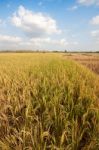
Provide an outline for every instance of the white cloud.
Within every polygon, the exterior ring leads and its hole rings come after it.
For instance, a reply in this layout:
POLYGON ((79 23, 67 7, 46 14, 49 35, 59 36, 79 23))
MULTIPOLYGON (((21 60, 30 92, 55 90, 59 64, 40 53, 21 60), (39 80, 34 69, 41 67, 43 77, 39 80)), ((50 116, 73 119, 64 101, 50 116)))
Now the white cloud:
POLYGON ((92 36, 97 38, 98 37, 99 39, 99 30, 93 30, 95 31, 91 31, 91 34, 92 36))
POLYGON ((0 50, 16 50, 20 49, 20 43, 22 42, 22 38, 21 37, 6 35, 0 35, 0 50))
POLYGON ((92 32, 91 30, 91 35, 93 38, 95 44, 98 44, 97 47, 99 47, 99 34, 99 30, 93 30, 92 32))
POLYGON ((99 0, 78 0, 78 2, 79 4, 89 6, 94 4, 97 5, 99 4, 99 0))
POLYGON ((99 25, 99 15, 96 15, 98 16, 93 17, 91 21, 92 24, 95 25, 99 25))
POLYGON ((60 45, 65 46, 69 44, 69 42, 65 39, 64 38, 60 40, 59 43, 60 45))
POLYGON ((13 24, 14 25, 18 28, 19 28, 24 31, 27 35, 35 37, 43 36, 46 35, 57 34, 61 33, 61 30, 58 29, 56 22, 54 19, 40 12, 36 13, 26 9, 22 6, 19 6, 18 10, 16 10, 18 11, 14 13, 11 19, 11 20, 13 24))
POLYGON ((22 41, 23 40, 19 37, 15 36, 4 35, 0 35, 0 43, 4 43, 2 42, 6 43, 4 42, 11 43, 17 43, 22 41))

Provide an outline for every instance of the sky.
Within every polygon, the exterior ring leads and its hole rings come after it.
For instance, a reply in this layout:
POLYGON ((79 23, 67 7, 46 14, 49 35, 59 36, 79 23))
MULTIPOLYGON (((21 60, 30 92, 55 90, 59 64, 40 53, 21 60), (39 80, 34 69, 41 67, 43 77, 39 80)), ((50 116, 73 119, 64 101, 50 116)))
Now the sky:
POLYGON ((0 0, 0 50, 58 50, 79 51, 99 51, 99 0, 0 0))

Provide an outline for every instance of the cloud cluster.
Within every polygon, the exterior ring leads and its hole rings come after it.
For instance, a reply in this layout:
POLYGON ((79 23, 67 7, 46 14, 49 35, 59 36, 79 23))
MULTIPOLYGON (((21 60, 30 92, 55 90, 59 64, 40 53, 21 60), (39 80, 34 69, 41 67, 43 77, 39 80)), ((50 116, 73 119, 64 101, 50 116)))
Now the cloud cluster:
POLYGON ((2 42, 6 43, 4 42, 13 43, 17 43, 22 41, 23 40, 19 37, 15 36, 4 35, 0 35, 0 43, 4 43, 2 42))
POLYGON ((17 49, 15 50, 19 49, 19 45, 22 41, 22 38, 20 37, 14 36, 4 35, 0 35, 0 50, 13 50, 17 49))
POLYGON ((14 26, 17 26, 15 27, 19 28, 25 32, 23 33, 25 33, 30 36, 35 37, 45 36, 46 35, 57 34, 61 33, 61 30, 59 29, 58 28, 55 20, 52 18, 48 16, 43 14, 44 13, 38 12, 36 13, 24 8, 23 6, 19 6, 18 10, 16 10, 18 11, 14 13, 11 19, 12 22, 14 26))
MULTIPOLYGON (((67 39, 65 38, 55 36, 56 35, 61 33, 62 31, 58 28, 56 20, 51 17, 40 12, 33 12, 27 9, 22 6, 19 6, 16 12, 14 12, 10 18, 10 23, 20 31, 24 33, 25 34, 21 34, 22 37, 8 35, 4 34, 5 35, 0 35, 0 49, 11 50, 51 50, 66 49, 70 46, 73 47, 79 44, 75 41, 67 41, 67 39), (52 35, 54 34, 54 38, 52 35)), ((77 9, 76 6, 71 9, 77 9)), ((2 23, 2 20, 0 20, 0 23, 2 23)))
POLYGON ((62 46, 63 47, 68 45, 69 43, 69 41, 68 43, 66 39, 54 40, 50 38, 32 38, 31 40, 30 38, 30 43, 34 45, 41 46, 45 45, 43 44, 51 45, 55 45, 62 46))
POLYGON ((19 50, 17 49, 22 50, 52 50, 65 49, 69 47, 71 44, 71 46, 75 46, 78 45, 78 42, 74 41, 69 41, 71 42, 68 41, 64 38, 58 40, 52 39, 49 37, 39 38, 41 37, 30 38, 26 39, 18 37, 5 35, 0 35, 0 47, 1 49, 10 50, 16 50, 14 49, 19 50))

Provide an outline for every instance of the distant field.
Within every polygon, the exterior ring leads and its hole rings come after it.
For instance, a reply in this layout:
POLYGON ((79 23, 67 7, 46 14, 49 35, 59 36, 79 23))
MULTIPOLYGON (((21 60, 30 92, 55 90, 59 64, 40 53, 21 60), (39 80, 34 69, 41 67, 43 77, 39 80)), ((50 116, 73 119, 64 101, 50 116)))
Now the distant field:
POLYGON ((78 54, 74 53, 76 54, 69 54, 68 57, 77 61, 86 66, 96 73, 99 74, 99 54, 95 53, 86 53, 78 54))
POLYGON ((84 54, 78 55, 74 55, 62 53, 4 53, 6 54, 1 53, 0 56, 0 150, 99 150, 99 75, 98 77, 99 71, 99 56, 97 55, 88 56, 84 54), (87 65, 90 69, 80 64, 87 65), (98 74, 92 73, 91 69, 95 72, 98 74))

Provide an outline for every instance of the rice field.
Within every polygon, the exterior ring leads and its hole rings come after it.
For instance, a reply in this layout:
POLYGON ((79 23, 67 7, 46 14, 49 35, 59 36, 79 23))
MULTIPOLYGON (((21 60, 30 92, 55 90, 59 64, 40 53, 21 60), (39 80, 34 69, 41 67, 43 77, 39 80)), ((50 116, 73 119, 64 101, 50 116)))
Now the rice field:
POLYGON ((84 65, 90 69, 94 72, 98 74, 99 74, 99 54, 97 53, 92 53, 94 54, 90 53, 79 53, 81 54, 73 53, 75 54, 71 53, 73 54, 65 55, 65 56, 71 59, 75 60, 84 65))
POLYGON ((0 150, 99 150, 99 76, 88 69, 84 66, 73 60, 64 58, 62 53, 2 53, 0 56, 0 150))

